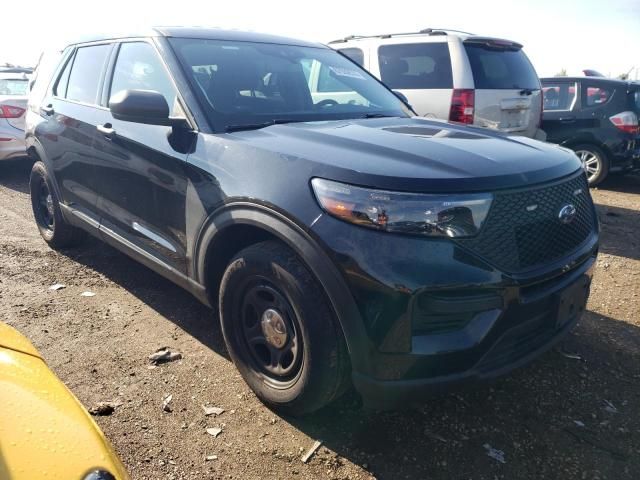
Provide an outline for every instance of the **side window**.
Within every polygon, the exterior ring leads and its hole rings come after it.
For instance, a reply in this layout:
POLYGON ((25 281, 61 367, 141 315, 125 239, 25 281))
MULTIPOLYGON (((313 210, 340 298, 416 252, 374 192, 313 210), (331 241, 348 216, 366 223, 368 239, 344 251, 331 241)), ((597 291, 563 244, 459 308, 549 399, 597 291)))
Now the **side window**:
POLYGON ((576 96, 576 87, 575 83, 559 82, 555 84, 545 83, 543 87, 543 95, 544 102, 543 107, 544 111, 554 111, 571 110, 576 96))
POLYGON ((582 98, 583 106, 589 107, 601 105, 607 103, 610 98, 612 94, 612 90, 607 88, 591 86, 584 85, 582 91, 582 98))
POLYGON ((67 89, 69 78, 70 73, 73 62, 73 55, 67 62, 62 73, 59 78, 55 86, 54 91, 54 95, 62 98, 66 98, 67 89))
POLYGON ((91 104, 96 104, 101 79, 112 45, 95 45, 97 46, 82 47, 77 50, 69 76, 66 97, 66 99, 91 104))
POLYGON ((404 44, 383 45, 378 49, 379 63, 382 81, 391 89, 447 89, 453 86, 451 61, 448 44, 441 42, 439 43, 404 44))
POLYGON ((131 43, 123 43, 120 48, 116 62, 112 80, 109 98, 123 90, 152 90, 161 93, 165 98, 169 106, 171 115, 177 114, 180 110, 177 100, 177 93, 164 67, 153 46, 144 42, 133 42, 131 43))
POLYGON ((343 49, 339 49, 339 51, 361 66, 364 66, 364 54, 362 50, 358 48, 347 48, 343 49))

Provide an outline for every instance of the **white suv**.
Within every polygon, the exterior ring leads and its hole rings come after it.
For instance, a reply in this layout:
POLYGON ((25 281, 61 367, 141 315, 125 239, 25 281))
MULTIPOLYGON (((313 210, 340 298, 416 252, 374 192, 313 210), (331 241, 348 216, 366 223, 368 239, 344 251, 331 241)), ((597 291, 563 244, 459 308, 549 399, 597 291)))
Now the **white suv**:
POLYGON ((402 94, 418 114, 426 117, 443 119, 496 129, 509 134, 544 139, 544 134, 540 129, 542 106, 541 84, 534 68, 518 43, 501 39, 478 36, 463 32, 439 29, 428 29, 415 33, 388 34, 375 36, 352 36, 328 43, 331 47, 341 52, 382 80, 388 87, 402 94))

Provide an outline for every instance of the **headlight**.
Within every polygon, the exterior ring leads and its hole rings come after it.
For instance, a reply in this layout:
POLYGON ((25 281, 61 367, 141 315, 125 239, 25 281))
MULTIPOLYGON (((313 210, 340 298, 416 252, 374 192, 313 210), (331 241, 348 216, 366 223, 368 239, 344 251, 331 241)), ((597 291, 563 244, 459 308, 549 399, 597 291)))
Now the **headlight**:
POLYGON ((385 231, 441 237, 466 237, 475 235, 481 227, 488 213, 492 200, 492 194, 459 194, 448 195, 393 192, 364 188, 318 178, 314 178, 311 182, 316 198, 323 209, 330 214, 342 220, 358 225, 385 231))

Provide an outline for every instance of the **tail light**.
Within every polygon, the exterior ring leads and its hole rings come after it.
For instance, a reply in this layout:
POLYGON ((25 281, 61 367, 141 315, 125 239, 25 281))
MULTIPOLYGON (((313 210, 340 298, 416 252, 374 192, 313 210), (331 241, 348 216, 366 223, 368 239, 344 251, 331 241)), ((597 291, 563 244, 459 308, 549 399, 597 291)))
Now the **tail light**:
POLYGON ((612 123, 620 130, 627 133, 632 134, 640 134, 640 128, 638 124, 638 119, 637 115, 633 112, 629 111, 625 111, 613 116, 609 118, 612 123))
POLYGON ((474 109, 475 93, 473 89, 454 89, 453 92, 449 120, 466 124, 472 124, 474 119, 474 109))
POLYGON ((7 105, 0 105, 0 118, 19 118, 25 113, 25 109, 19 107, 7 105))

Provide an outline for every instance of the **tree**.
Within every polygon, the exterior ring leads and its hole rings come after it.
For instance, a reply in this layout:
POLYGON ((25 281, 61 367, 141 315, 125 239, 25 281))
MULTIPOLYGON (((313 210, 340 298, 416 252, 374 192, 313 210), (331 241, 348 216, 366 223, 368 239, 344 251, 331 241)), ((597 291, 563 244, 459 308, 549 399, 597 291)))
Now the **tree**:
POLYGON ((566 77, 567 75, 567 73, 566 68, 562 68, 559 72, 554 75, 557 77, 566 77))

